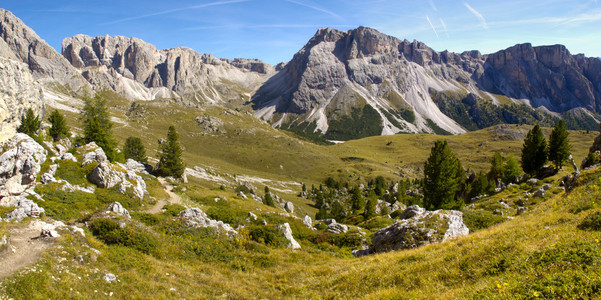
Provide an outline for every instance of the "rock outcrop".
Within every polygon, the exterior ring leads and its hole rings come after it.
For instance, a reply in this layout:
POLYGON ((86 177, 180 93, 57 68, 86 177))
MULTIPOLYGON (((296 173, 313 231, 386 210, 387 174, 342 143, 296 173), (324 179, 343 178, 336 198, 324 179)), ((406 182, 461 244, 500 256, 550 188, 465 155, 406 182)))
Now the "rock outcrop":
POLYGON ((130 214, 128 210, 124 208, 122 204, 118 202, 112 202, 107 208, 107 213, 108 213, 112 212, 116 214, 127 218, 131 218, 130 214))
POLYGON ((0 156, 0 198, 4 201, 3 197, 17 196, 21 194, 31 187, 35 182, 37 175, 41 171, 41 166, 46 160, 47 151, 40 145, 27 135, 22 133, 18 133, 12 138, 4 142, 1 148, 6 149, 0 156))
MULTIPOLYGON (((463 222, 463 216, 461 212, 457 211, 452 211, 438 210, 436 211, 426 211, 416 214, 407 219, 400 220, 389 226, 379 230, 372 236, 372 248, 373 252, 383 252, 395 250, 415 248, 426 244, 442 242, 450 239, 468 234, 469 230, 463 222)), ((417 210, 412 209, 413 213, 417 210)))
POLYGON ((0 55, 6 58, 18 60, 28 65, 28 67, 35 79, 49 79, 71 87, 72 90, 78 91, 88 84, 78 71, 63 57, 36 34, 32 29, 28 27, 18 18, 10 12, 0 8, 0 55))
POLYGON ((21 118, 30 107, 37 115, 43 115, 44 106, 41 94, 41 89, 35 81, 26 65, 22 63, 0 57, 0 142, 12 137, 16 132, 16 128, 21 124, 21 118))
POLYGON ((132 191, 134 196, 142 200, 146 194, 148 194, 145 182, 142 177, 131 170, 124 172, 116 170, 114 166, 108 162, 102 162, 96 166, 88 177, 89 181, 101 188, 112 188, 118 185, 119 191, 124 193, 128 190, 132 191))

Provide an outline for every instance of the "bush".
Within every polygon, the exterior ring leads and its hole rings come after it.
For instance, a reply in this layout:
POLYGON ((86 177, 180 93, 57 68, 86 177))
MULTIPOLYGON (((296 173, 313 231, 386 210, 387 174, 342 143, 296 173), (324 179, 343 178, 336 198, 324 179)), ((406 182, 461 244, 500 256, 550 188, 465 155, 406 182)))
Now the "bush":
POLYGON ((282 247, 286 246, 289 242, 284 236, 282 232, 277 228, 272 226, 253 226, 249 228, 249 233, 251 240, 271 246, 276 247, 282 247))
POLYGON ((160 223, 160 222, 164 219, 154 214, 146 213, 133 212, 129 214, 131 214, 133 218, 135 218, 143 223, 148 226, 153 226, 160 223))
POLYGON ((185 209, 185 207, 179 204, 169 204, 162 207, 166 210, 162 213, 169 216, 176 216, 185 209))
POLYGON ((583 220, 581 224, 578 225, 578 228, 584 230, 590 230, 601 231, 601 211, 597 211, 590 214, 583 220))
POLYGON ((102 207, 103 203, 96 198, 95 195, 79 191, 68 192, 60 190, 60 184, 52 183, 36 187, 36 192, 46 200, 38 203, 40 207, 44 208, 46 216, 65 221, 69 221, 81 218, 87 213, 93 213, 102 207))
POLYGON ((230 224, 241 224, 245 221, 247 214, 241 211, 234 210, 229 208, 217 207, 211 207, 206 212, 208 217, 212 219, 218 220, 230 224))
POLYGON ((73 185, 83 185, 90 184, 86 178, 87 175, 91 174, 93 169, 97 164, 88 164, 82 168, 77 162, 75 162, 68 160, 62 160, 58 162, 59 167, 56 171, 55 176, 58 179, 62 179, 68 182, 73 185))
POLYGON ((465 225, 469 228, 470 232, 472 232, 487 228, 493 225, 500 223, 504 221, 503 217, 499 215, 496 215, 488 211, 480 210, 474 211, 476 210, 471 210, 463 209, 463 220, 465 225))
POLYGON ((128 226, 121 228, 117 222, 109 219, 95 219, 90 226, 92 233, 97 237, 109 245, 120 245, 135 249, 143 253, 148 254, 153 253, 159 244, 157 238, 150 234, 139 229, 128 226))

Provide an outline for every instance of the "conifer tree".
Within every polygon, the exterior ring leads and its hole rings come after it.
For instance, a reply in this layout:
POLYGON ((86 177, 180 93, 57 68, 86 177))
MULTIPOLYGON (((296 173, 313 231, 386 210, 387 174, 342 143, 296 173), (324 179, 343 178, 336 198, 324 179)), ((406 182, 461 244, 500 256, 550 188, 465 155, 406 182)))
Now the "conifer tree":
POLYGON ((41 125, 41 121, 39 120, 39 116, 36 116, 34 112, 31 108, 28 108, 25 115, 21 120, 21 125, 17 128, 17 132, 22 133, 24 133, 32 137, 34 137, 37 133, 37 132, 41 125))
POLYGON ((507 184, 511 183, 515 183, 516 179, 521 175, 521 171, 517 159, 512 155, 514 154, 509 154, 507 157, 506 161, 503 168, 503 181, 507 184))
POLYGON ((351 190, 351 200, 352 210, 355 211, 360 211, 364 209, 365 207, 365 200, 363 196, 362 195, 361 189, 357 186, 351 190))
POLYGON ((65 120, 62 114, 58 110, 54 110, 50 115, 48 119, 52 127, 49 130, 49 134, 52 138, 54 142, 62 138, 70 136, 69 129, 66 124, 65 120))
POLYGON ((178 139, 178 135, 173 125, 168 128, 167 140, 161 145, 160 157, 159 158, 159 163, 157 167, 156 174, 160 176, 172 176, 177 178, 182 176, 185 170, 185 165, 182 159, 182 150, 179 144, 178 139))
POLYGON ((490 179, 496 182, 496 180, 502 178, 503 174, 503 159, 500 153, 496 151, 491 161, 491 167, 488 174, 489 179, 490 179))
POLYGON ((374 217, 376 214, 377 196, 373 190, 368 194, 368 196, 367 203, 366 203, 363 216, 365 220, 368 220, 374 217))
POLYGON ((274 207, 275 205, 273 198, 270 193, 268 186, 265 186, 265 195, 263 200, 263 204, 274 207))
POLYGON ((147 157, 145 152, 145 148, 140 138, 136 137, 128 137, 125 142, 123 148, 123 154, 125 159, 132 159, 139 162, 143 163, 147 163, 147 157))
POLYGON ((331 217, 339 221, 343 220, 345 217, 345 210, 341 203, 340 202, 335 200, 331 205, 331 208, 330 213, 331 217))
POLYGON ((548 159, 554 163, 556 169, 561 169, 564 163, 567 161, 570 154, 571 147, 569 143, 568 137, 569 133, 563 120, 560 120, 554 128, 551 134, 549 141, 549 147, 548 151, 549 155, 548 159))
POLYGON ((460 163, 449 147, 446 141, 437 140, 431 150, 431 153, 424 167, 424 181, 423 185, 424 197, 424 207, 429 210, 441 209, 459 209, 463 204, 463 200, 458 195, 462 182, 463 177, 462 175, 463 171, 460 163))
POLYGON ((537 123, 528 133, 523 145, 522 152, 522 168, 524 172, 530 175, 534 175, 544 166, 547 161, 548 150, 547 147, 546 140, 539 125, 537 123))
POLYGON ((100 147, 101 147, 110 161, 115 161, 117 153, 114 148, 116 144, 112 136, 112 128, 113 124, 110 119, 106 102, 107 100, 97 95, 92 99, 88 98, 84 98, 85 104, 82 114, 84 135, 83 138, 85 143, 95 142, 100 147))

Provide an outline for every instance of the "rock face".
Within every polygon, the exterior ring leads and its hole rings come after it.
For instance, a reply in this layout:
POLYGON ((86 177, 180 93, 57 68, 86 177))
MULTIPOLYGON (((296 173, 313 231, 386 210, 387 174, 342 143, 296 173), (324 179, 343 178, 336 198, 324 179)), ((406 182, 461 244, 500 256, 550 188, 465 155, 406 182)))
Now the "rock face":
POLYGON ((16 133, 16 128, 20 125, 22 116, 24 116, 27 109, 31 108, 37 115, 42 115, 44 107, 39 86, 35 82, 30 72, 25 64, 0 57, 0 143, 16 133))
POLYGON ((301 247, 299 243, 295 240, 292 234, 292 231, 288 222, 283 224, 278 226, 278 227, 282 232, 287 240, 289 241, 288 248, 293 249, 300 249, 301 247))
POLYGON ((528 99, 532 107, 544 106, 548 111, 570 114, 588 120, 596 120, 588 113, 575 113, 573 109, 580 108, 599 113, 601 101, 601 60, 572 54, 562 45, 537 47, 527 44, 517 45, 490 55, 481 55, 477 50, 460 53, 436 52, 421 42, 396 39, 369 28, 361 27, 347 32, 327 28, 319 29, 313 38, 275 75, 262 85, 252 97, 256 115, 272 122, 275 126, 310 125, 311 133, 319 130, 331 139, 349 134, 361 127, 371 126, 370 131, 355 133, 361 135, 392 134, 399 132, 433 132, 438 127, 450 133, 457 133, 493 125, 482 121, 487 115, 479 103, 493 103, 499 113, 503 114, 503 122, 519 123, 509 110, 504 115, 495 94, 511 97, 517 105, 519 99, 528 99), (452 110, 462 104, 469 114, 461 117, 452 110), (453 95, 461 95, 456 101, 453 95), (340 124, 341 119, 347 127, 340 124), (470 122, 461 119, 470 118, 470 122))
POLYGON ((47 153, 45 149, 30 137, 22 133, 18 133, 12 138, 6 141, 2 146, 6 151, 0 155, 0 198, 10 196, 20 195, 26 190, 34 184, 37 175, 41 169, 40 165, 45 162, 47 153))
POLYGON ((216 103, 220 103, 228 99, 241 97, 235 91, 236 87, 251 90, 267 79, 275 71, 273 67, 258 60, 235 59, 231 60, 216 58, 209 54, 200 54, 188 48, 181 47, 158 51, 155 46, 139 39, 120 36, 109 36, 91 37, 83 35, 76 35, 63 41, 62 55, 75 67, 82 71, 83 76, 97 89, 108 88, 116 91, 131 99, 150 100, 157 98, 183 97, 188 100, 216 103), (235 83, 234 85, 223 83, 222 79, 235 83))
POLYGON ((439 210, 435 211, 426 211, 420 214, 417 214, 408 219, 400 220, 389 226, 379 230, 372 237, 373 252, 383 252, 395 250, 414 248, 427 244, 442 242, 446 240, 468 234, 469 230, 463 222, 462 212, 456 211, 448 211, 439 210))
POLYGON ((208 218, 206 214, 199 208, 194 207, 186 209, 177 216, 182 220, 189 226, 194 228, 203 227, 208 227, 215 228, 225 233, 230 234, 237 234, 237 231, 235 230, 228 224, 208 218))
POLYGON ((87 85, 86 81, 81 75, 70 63, 43 40, 30 28, 25 25, 22 21, 7 10, 0 9, 0 56, 20 61, 28 65, 29 69, 35 79, 51 79, 70 86, 75 92, 87 85))

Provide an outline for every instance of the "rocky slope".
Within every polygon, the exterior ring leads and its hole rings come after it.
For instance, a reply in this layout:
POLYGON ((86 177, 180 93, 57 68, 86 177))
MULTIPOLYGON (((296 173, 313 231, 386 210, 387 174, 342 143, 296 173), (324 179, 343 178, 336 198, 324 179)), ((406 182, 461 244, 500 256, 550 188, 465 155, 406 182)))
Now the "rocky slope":
POLYGON ((62 54, 72 65, 80 70, 85 78, 97 89, 108 88, 116 91, 132 99, 151 100, 157 98, 175 98, 182 97, 186 100, 223 104, 234 99, 239 99, 257 87, 275 72, 274 67, 257 60, 239 59, 232 60, 216 58, 209 54, 200 54, 191 49, 182 47, 158 51, 155 46, 136 38, 128 38, 121 36, 90 37, 85 35, 76 35, 63 41, 62 54))
POLYGON ((58 82, 69 87, 72 91, 77 92, 86 87, 87 83, 78 71, 65 59, 36 34, 32 29, 28 27, 18 18, 10 12, 0 8, 0 57, 17 60, 27 64, 35 79, 47 79, 58 82))
POLYGON ((252 97, 256 115, 271 121, 274 125, 304 131, 320 131, 330 138, 351 138, 361 136, 402 132, 440 132, 459 133, 500 123, 538 122, 551 116, 520 105, 525 102, 534 107, 542 106, 548 111, 559 113, 582 107, 590 112, 583 117, 598 124, 597 113, 601 100, 601 61, 581 55, 572 55, 562 45, 533 47, 529 44, 518 45, 489 55, 482 55, 477 51, 470 51, 459 54, 446 51, 438 52, 417 41, 400 40, 369 28, 360 27, 347 31, 321 28, 285 67, 263 85, 252 97), (357 127, 372 128, 369 132, 358 131, 357 127), (442 105, 454 101, 462 105, 442 105))

